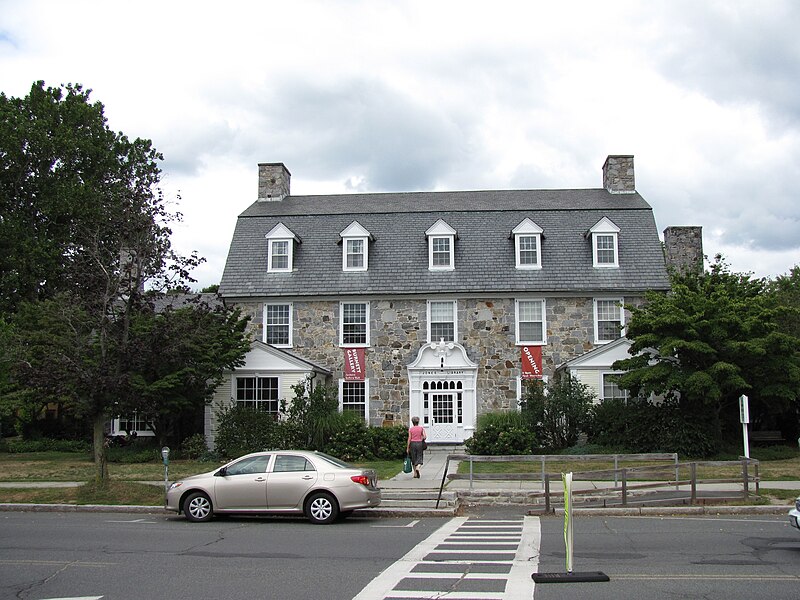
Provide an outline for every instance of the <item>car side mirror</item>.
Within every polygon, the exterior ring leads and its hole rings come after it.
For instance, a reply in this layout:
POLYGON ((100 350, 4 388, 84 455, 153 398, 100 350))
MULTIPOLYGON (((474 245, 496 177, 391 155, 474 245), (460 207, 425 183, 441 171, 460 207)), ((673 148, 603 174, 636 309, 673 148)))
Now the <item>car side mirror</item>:
POLYGON ((223 467, 217 471, 214 475, 216 476, 223 477, 227 475, 227 471, 226 467, 223 467))

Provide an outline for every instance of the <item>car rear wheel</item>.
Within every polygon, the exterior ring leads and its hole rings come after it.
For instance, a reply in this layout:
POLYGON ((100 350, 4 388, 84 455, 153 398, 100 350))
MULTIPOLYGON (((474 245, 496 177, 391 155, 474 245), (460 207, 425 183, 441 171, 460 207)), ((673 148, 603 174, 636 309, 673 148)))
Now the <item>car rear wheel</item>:
POLYGON ((207 495, 201 492, 194 492, 186 498, 184 505, 184 514, 189 521, 196 522, 205 522, 210 520, 213 515, 213 509, 212 504, 207 495))
POLYGON ((319 524, 327 524, 335 521, 339 513, 338 505, 335 499, 329 494, 322 492, 316 492, 310 496, 306 502, 305 511, 307 517, 312 523, 319 524))

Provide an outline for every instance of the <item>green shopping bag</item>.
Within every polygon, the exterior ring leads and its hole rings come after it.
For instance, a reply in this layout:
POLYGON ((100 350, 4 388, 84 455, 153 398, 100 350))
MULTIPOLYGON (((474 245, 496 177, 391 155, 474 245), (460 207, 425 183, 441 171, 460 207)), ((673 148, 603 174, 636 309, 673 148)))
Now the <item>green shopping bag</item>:
POLYGON ((406 456, 404 463, 403 470, 404 473, 411 473, 413 469, 412 462, 410 456, 406 456))

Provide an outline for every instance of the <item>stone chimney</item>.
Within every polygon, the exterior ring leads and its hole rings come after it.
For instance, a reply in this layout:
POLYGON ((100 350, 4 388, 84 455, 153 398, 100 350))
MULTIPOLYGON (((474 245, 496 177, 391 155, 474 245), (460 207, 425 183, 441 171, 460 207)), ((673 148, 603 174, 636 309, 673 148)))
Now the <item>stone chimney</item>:
POLYGON ((676 226, 665 228, 664 233, 664 248, 666 265, 669 270, 674 270, 682 274, 694 272, 699 274, 703 272, 704 264, 702 237, 702 226, 676 226))
POLYGON ((634 158, 632 155, 609 155, 606 160, 603 166, 603 185, 606 190, 613 194, 622 193, 635 193, 634 158))
POLYGON ((283 163, 259 163, 258 197, 258 201, 280 201, 290 195, 290 173, 283 163))

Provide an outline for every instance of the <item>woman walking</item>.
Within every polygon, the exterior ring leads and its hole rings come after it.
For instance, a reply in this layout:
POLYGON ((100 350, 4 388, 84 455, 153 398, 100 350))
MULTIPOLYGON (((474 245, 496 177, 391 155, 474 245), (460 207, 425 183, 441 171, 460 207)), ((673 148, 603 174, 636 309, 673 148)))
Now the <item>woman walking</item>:
POLYGON ((415 416, 412 419, 412 425, 409 429, 407 447, 407 452, 411 458, 414 473, 413 478, 420 478, 419 468, 423 463, 423 454, 426 447, 426 432, 423 426, 419 426, 419 417, 415 416))

